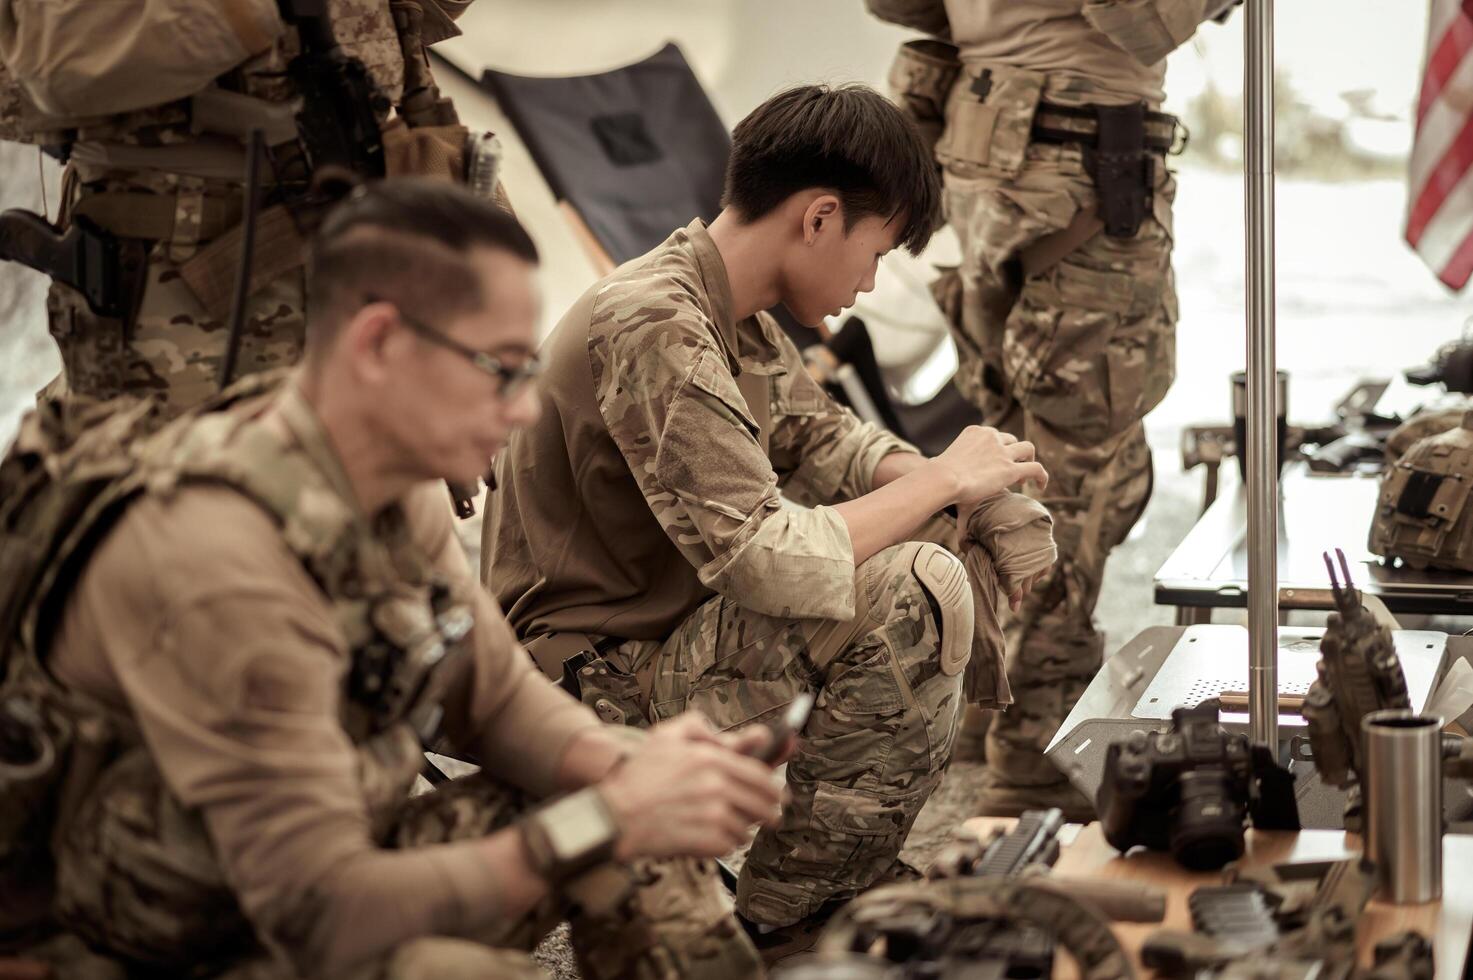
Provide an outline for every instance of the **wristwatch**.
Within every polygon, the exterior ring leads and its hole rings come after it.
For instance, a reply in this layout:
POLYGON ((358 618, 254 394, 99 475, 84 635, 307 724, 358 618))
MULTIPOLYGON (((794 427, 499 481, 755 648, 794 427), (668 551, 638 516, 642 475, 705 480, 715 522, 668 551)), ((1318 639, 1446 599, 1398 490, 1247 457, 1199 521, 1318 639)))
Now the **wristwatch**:
POLYGON ((554 885, 560 884, 593 866, 611 861, 620 830, 613 813, 597 787, 588 787, 534 810, 519 822, 522 842, 531 865, 538 874, 554 885))

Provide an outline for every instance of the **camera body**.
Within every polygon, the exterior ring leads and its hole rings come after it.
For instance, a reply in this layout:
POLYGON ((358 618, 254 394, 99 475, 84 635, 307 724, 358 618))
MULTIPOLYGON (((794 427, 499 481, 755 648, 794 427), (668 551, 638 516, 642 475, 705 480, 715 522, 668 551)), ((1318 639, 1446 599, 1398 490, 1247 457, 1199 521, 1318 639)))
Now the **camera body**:
POLYGON ((1173 710, 1171 727, 1166 732, 1137 732, 1107 749, 1104 776, 1096 801, 1104 835, 1111 845, 1123 852, 1136 845, 1171 853, 1182 866, 1196 870, 1215 870, 1243 855, 1245 822, 1265 830, 1299 830, 1292 774, 1278 765, 1269 749, 1251 745, 1246 735, 1229 733, 1220 728, 1218 702, 1210 699, 1193 708, 1173 710))

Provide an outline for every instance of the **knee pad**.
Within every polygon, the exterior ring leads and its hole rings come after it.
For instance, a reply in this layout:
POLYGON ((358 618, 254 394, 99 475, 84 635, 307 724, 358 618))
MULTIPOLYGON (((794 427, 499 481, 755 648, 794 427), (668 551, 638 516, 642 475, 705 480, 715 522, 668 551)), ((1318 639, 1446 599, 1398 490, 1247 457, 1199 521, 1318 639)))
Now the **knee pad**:
POLYGON ((966 667, 973 644, 975 613, 971 588, 962 561, 948 550, 934 543, 921 543, 913 559, 912 572, 932 604, 940 637, 939 661, 941 669, 948 677, 958 674, 966 667))

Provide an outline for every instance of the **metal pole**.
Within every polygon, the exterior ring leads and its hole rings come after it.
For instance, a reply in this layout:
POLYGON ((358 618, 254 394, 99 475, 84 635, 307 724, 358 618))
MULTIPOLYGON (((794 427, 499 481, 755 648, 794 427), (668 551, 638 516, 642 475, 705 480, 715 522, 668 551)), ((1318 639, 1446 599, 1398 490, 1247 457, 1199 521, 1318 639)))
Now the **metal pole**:
POLYGON ((1253 741, 1277 751, 1277 649, 1278 603, 1276 573, 1277 513, 1276 400, 1273 189, 1274 134, 1273 115, 1273 0, 1247 0, 1245 34, 1245 127, 1247 335, 1247 393, 1246 462, 1248 517, 1249 652, 1250 734, 1253 741))

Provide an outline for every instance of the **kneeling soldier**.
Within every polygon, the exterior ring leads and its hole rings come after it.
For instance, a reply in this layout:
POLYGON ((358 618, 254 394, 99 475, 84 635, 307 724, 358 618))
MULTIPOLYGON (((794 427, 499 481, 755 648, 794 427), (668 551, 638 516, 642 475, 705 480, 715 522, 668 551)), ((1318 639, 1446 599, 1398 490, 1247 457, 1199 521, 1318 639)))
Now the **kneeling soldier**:
POLYGON ((817 703, 787 775, 790 798, 779 826, 759 833, 739 880, 738 909, 763 947, 787 950, 833 904, 896 872, 899 848, 947 763, 963 698, 998 707, 1008 702, 995 609, 1000 584, 1017 599, 1054 558, 1049 521, 1041 507, 1007 488, 1047 478, 1027 442, 971 427, 935 460, 838 406, 805 371, 800 354, 764 310, 781 301, 802 323, 815 324, 872 288, 879 259, 898 245, 919 252, 939 220, 939 178, 918 135, 893 105, 867 88, 802 87, 769 99, 736 128, 722 213, 709 227, 698 220, 592 287, 564 317, 544 347, 546 414, 513 438, 499 458, 485 529, 485 574, 519 635, 548 672, 565 677, 606 720, 657 721, 696 708, 725 730, 777 714, 801 692, 816 691, 817 703), (939 514, 951 505, 972 517, 961 525, 939 514), (816 507, 784 507, 779 489, 816 507))

